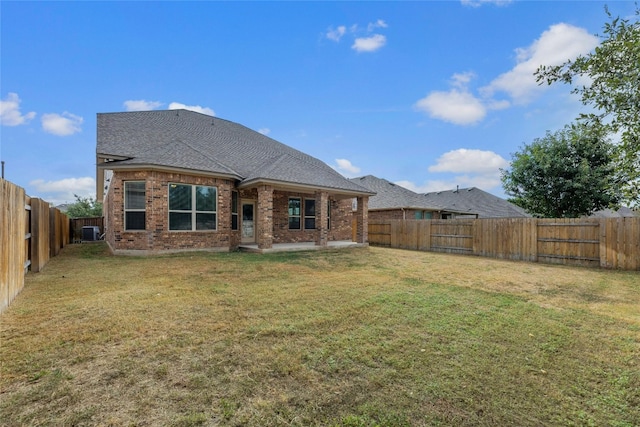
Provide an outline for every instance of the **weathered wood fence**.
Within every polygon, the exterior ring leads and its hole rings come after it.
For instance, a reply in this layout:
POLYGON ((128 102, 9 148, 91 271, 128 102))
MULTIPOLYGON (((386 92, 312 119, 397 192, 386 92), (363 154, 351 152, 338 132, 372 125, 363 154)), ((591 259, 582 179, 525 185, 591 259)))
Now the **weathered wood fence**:
POLYGON ((69 243, 70 231, 68 217, 57 209, 50 207, 49 203, 40 199, 26 196, 24 189, 0 177, 0 313, 7 307, 24 286, 24 277, 27 270, 37 272, 41 270, 51 257, 58 255, 62 247, 69 243))
POLYGON ((412 220, 369 220, 368 236, 370 245, 427 251, 466 254, 495 258, 629 270, 640 270, 640 218, 606 218, 557 219, 509 218, 505 219, 412 220))

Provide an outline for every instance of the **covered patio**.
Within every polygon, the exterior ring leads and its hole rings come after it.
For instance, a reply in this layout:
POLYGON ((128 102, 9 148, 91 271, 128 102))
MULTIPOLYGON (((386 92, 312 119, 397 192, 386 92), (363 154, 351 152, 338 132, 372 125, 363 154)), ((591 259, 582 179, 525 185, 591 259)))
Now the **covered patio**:
POLYGON ((346 240, 342 241, 331 241, 324 245, 319 245, 314 242, 284 243, 276 244, 272 244, 272 247, 260 249, 258 244, 243 244, 239 245, 238 249, 245 252, 266 253, 288 252, 303 251, 325 250, 361 247, 367 247, 369 243, 361 243, 346 240))

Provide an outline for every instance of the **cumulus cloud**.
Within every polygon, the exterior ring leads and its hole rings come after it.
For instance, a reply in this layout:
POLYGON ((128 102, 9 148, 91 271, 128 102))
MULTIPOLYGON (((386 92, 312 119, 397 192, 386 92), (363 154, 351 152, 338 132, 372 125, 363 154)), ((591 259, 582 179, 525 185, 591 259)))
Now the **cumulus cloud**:
POLYGON ((500 168, 504 168, 509 165, 508 161, 495 152, 475 149, 470 149, 460 148, 442 154, 437 160, 436 164, 429 167, 429 172, 443 172, 484 174, 497 172, 500 168))
POLYGON ((134 100, 128 100, 123 103, 126 111, 146 111, 153 110, 163 105, 163 103, 158 101, 134 100))
POLYGON ((331 27, 327 30, 326 37, 328 39, 332 40, 336 42, 339 42, 342 37, 346 34, 346 26, 342 25, 335 28, 331 27))
POLYGON ((460 188, 477 187, 486 191, 501 188, 500 170, 509 166, 508 161, 495 152, 482 150, 461 148, 444 153, 437 159, 436 164, 429 167, 428 171, 432 173, 447 173, 451 175, 445 179, 428 180, 420 185, 410 181, 398 181, 397 184, 418 193, 423 193, 455 189, 458 185, 460 188))
POLYGON ((352 49, 358 52, 374 52, 385 46, 387 41, 386 36, 379 34, 378 30, 387 28, 388 24, 383 19, 379 19, 374 22, 369 23, 366 27, 362 27, 357 24, 349 26, 341 25, 334 28, 333 26, 329 27, 324 35, 327 39, 338 42, 346 35, 353 37, 352 49), (373 34, 374 31, 378 31, 378 33, 373 34))
POLYGON ((184 109, 204 114, 212 116, 215 116, 215 112, 211 108, 199 106, 200 105, 190 106, 177 102, 173 102, 169 104, 169 108, 170 110, 179 109, 184 109))
POLYGON ((269 128, 261 128, 257 130, 259 131, 258 132, 264 135, 267 135, 271 133, 269 132, 271 132, 269 128))
POLYGON ((486 115, 487 109, 483 103, 466 89, 451 89, 449 92, 437 91, 432 92, 425 97, 417 101, 415 105, 416 109, 425 113, 431 117, 455 124, 460 125, 469 125, 477 123, 483 119, 486 115))
POLYGON ((335 159, 337 165, 335 169, 344 174, 348 176, 354 176, 360 172, 360 168, 352 164, 349 160, 345 159, 335 159))
POLYGON ((540 65, 552 66, 561 64, 568 60, 574 59, 578 56, 586 54, 595 48, 599 41, 597 37, 590 34, 584 29, 563 23, 553 25, 528 47, 516 49, 516 65, 509 71, 500 75, 487 86, 481 89, 484 96, 490 97, 497 92, 503 92, 509 95, 516 104, 524 104, 529 102, 535 94, 544 89, 535 80, 534 73, 540 65))
POLYGON ((351 48, 359 52, 373 52, 383 47, 386 43, 386 36, 379 34, 374 34, 373 36, 367 37, 356 38, 351 48))
POLYGON ((42 179, 33 180, 29 184, 38 196, 55 205, 63 203, 71 203, 75 201, 75 195, 83 197, 95 197, 96 183, 93 177, 81 177, 79 178, 67 178, 55 181, 46 181, 42 179))
POLYGON ((485 4, 493 4, 499 6, 504 6, 509 4, 513 1, 511 0, 461 0, 461 2, 464 6, 479 7, 485 4))
POLYGON ((81 132, 81 125, 83 122, 83 118, 65 111, 63 114, 51 113, 43 114, 41 118, 42 126, 44 131, 59 136, 66 136, 81 132))
POLYGON ((21 101, 17 93, 10 92, 4 100, 0 100, 0 124, 8 126, 16 126, 27 123, 36 116, 36 112, 31 112, 24 114, 21 113, 20 106, 21 101))

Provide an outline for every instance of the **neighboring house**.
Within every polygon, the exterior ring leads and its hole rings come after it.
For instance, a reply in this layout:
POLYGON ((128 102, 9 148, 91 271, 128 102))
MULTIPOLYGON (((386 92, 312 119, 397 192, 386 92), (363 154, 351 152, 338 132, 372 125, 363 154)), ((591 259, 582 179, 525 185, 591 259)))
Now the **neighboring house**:
POLYGON ((266 250, 279 243, 312 242, 321 247, 332 241, 352 240, 352 198, 358 199, 356 242, 367 244, 367 203, 373 192, 348 180, 319 160, 236 123, 186 110, 103 113, 97 114, 97 200, 104 200, 105 238, 114 253, 137 253, 185 250, 233 250, 245 244, 266 250))
MULTIPOLYGON (((505 218, 532 217, 525 210, 501 198, 475 187, 426 193, 422 195, 429 204, 437 204, 442 205, 453 212, 468 212, 467 217, 488 218, 505 218)), ((459 217, 464 215, 454 215, 454 217, 459 217)))
POLYGON ((627 207, 621 207, 616 210, 608 208, 594 212, 588 217, 599 218, 615 218, 636 217, 640 217, 640 211, 635 211, 627 207))
POLYGON ((369 198, 368 211, 368 215, 369 219, 381 220, 390 219, 440 219, 472 214, 471 212, 448 207, 443 204, 429 201, 423 195, 419 194, 387 180, 370 175, 361 177, 352 178, 351 181, 369 189, 377 194, 369 198))
POLYGON ((443 219, 468 218, 531 217, 523 209, 507 201, 475 187, 422 194, 417 193, 383 179, 370 175, 350 180, 367 188, 377 194, 369 199, 369 219, 443 219))

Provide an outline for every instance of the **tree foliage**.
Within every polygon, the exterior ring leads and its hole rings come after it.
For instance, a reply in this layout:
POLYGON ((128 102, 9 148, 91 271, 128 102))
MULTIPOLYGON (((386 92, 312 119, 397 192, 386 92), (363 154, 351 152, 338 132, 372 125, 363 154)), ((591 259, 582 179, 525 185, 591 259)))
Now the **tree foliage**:
POLYGON ((583 104, 594 108, 596 112, 580 115, 579 121, 605 127, 610 134, 620 134, 620 140, 616 152, 616 165, 617 179, 623 191, 624 200, 631 205, 640 206, 640 10, 636 3, 635 20, 613 18, 609 10, 604 8, 610 21, 605 24, 601 44, 591 53, 557 66, 541 66, 535 73, 538 82, 551 84, 558 81, 568 84, 576 84, 571 92, 579 95, 583 104))
POLYGON ((544 138, 537 138, 529 145, 525 145, 520 152, 514 153, 510 170, 501 170, 503 187, 510 197, 509 201, 521 207, 534 216, 543 217, 577 217, 590 214, 596 210, 605 208, 618 202, 619 196, 615 181, 613 158, 614 147, 606 138, 604 129, 581 124, 566 127, 554 133, 548 132, 544 138))
POLYGON ((82 197, 74 194, 75 199, 76 197, 76 202, 68 206, 66 213, 70 218, 95 217, 99 217, 102 216, 102 204, 92 197, 82 197))

